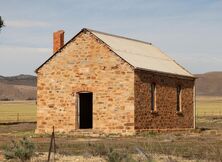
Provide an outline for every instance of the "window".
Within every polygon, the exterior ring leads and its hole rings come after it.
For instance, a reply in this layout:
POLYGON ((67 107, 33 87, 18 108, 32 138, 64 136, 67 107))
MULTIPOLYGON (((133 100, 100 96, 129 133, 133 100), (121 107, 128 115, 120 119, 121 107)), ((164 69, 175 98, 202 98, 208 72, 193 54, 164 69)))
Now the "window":
POLYGON ((181 112, 181 86, 177 86, 177 90, 176 88, 177 92, 177 107, 176 108, 177 112, 181 112))
POLYGON ((151 111, 155 111, 156 109, 156 85, 157 84, 153 83, 151 85, 151 111))

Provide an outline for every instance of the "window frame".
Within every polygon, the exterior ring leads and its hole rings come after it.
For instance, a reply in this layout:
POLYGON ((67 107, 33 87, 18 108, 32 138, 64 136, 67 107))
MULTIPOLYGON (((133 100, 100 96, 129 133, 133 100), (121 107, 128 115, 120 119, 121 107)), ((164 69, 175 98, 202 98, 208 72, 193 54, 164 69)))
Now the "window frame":
POLYGON ((177 85, 176 90, 176 111, 177 113, 181 113, 182 111, 182 86, 181 85, 177 85))
POLYGON ((151 108, 150 106, 151 112, 156 112, 157 111, 156 104, 156 90, 157 92, 156 87, 156 83, 154 82, 153 81, 150 85, 150 90, 151 94, 150 98, 150 102, 151 108))

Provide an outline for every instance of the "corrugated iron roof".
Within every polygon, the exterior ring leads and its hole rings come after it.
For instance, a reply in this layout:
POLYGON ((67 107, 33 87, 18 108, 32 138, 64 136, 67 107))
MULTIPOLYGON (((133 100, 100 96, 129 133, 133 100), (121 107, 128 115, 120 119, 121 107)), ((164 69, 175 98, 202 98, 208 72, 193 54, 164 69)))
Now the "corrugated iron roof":
POLYGON ((135 68, 145 70, 165 73, 170 74, 185 76, 195 78, 193 75, 180 65, 177 63, 172 59, 157 48, 150 43, 142 41, 124 37, 97 31, 90 29, 83 28, 83 29, 56 52, 48 59, 38 68, 34 71, 36 72, 55 56, 56 56, 56 54, 62 51, 65 46, 66 46, 76 38, 82 31, 86 30, 90 32, 95 35, 98 39, 102 40, 105 44, 109 46, 110 49, 135 68))
POLYGON ((150 43, 137 40, 124 37, 110 34, 97 31, 89 29, 86 29, 89 31, 109 46, 112 51, 114 52, 134 67, 140 69, 153 71, 167 73, 185 76, 191 77, 195 77, 193 75, 180 65, 160 50, 154 46, 150 43))

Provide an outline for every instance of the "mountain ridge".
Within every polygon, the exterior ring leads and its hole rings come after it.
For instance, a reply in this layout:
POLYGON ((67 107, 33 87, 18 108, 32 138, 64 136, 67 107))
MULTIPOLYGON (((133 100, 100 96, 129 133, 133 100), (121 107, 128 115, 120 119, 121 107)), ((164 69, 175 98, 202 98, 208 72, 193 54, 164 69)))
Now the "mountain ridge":
POLYGON ((0 75, 0 100, 27 100, 36 99, 36 76, 31 75, 19 74, 21 75, 11 76, 4 76, 0 75))
POLYGON ((222 80, 222 71, 211 71, 213 72, 208 72, 201 74, 196 74, 195 76, 197 77, 196 84, 196 89, 197 95, 204 96, 222 96, 222 84, 221 86, 222 80))
MULTIPOLYGON (((37 81, 36 76, 31 75, 19 74, 21 75, 11 76, 4 76, 0 75, 0 100, 19 100, 36 99, 36 87, 37 81)), ((196 84, 196 91, 198 96, 222 96, 222 85, 221 87, 222 79, 222 71, 211 71, 213 72, 208 72, 201 74, 195 74, 195 77, 197 77, 196 84)))

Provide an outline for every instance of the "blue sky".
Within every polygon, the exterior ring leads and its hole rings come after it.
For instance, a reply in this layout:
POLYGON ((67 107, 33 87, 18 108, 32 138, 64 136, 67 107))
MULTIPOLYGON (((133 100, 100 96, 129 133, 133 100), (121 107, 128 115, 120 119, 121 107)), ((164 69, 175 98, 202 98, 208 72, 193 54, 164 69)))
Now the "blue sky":
POLYGON ((65 29, 65 41, 67 41, 83 28, 85 27, 114 34, 121 35, 151 42, 193 73, 203 73, 209 71, 222 71, 222 0, 126 0, 46 0, 0 0, 0 15, 4 19, 6 26, 0 31, 0 75, 34 74, 34 70, 46 60, 52 53, 52 32, 61 29, 65 29))

